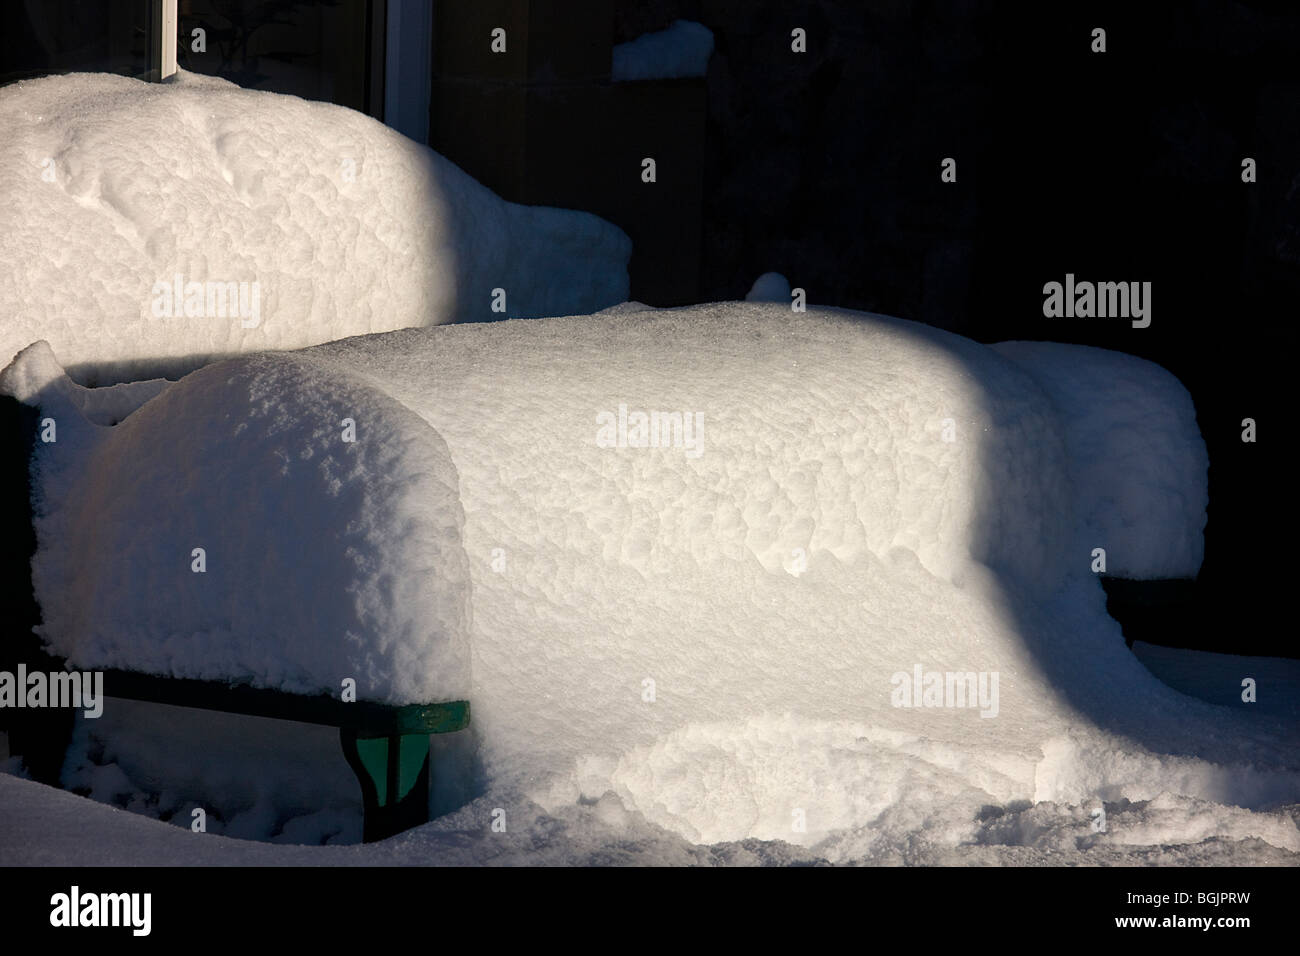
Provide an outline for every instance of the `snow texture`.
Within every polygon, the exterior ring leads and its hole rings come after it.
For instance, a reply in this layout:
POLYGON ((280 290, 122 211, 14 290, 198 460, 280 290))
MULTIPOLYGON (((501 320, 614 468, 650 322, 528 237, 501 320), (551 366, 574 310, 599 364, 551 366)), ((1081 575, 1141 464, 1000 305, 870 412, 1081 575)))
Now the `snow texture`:
POLYGON ((40 549, 33 562, 33 584, 44 613, 40 633, 62 654, 86 668, 128 668, 175 676, 222 678, 304 693, 337 693, 344 678, 354 678, 360 696, 399 704, 463 698, 468 689, 469 588, 456 474, 442 439, 412 412, 368 387, 322 370, 296 355, 267 353, 208 366, 166 389, 111 429, 83 417, 106 389, 83 389, 64 376, 45 342, 27 348, 0 377, 0 391, 39 407, 56 428, 55 441, 37 443, 34 513, 40 549), (358 441, 348 441, 348 422, 363 409, 358 441), (196 571, 196 549, 202 549, 203 571, 196 571))
POLYGON ((47 340, 79 382, 94 384, 188 372, 214 358, 267 349, 288 349, 358 334, 471 319, 502 318, 491 310, 494 288, 505 289, 508 317, 587 313, 627 299, 630 241, 617 227, 586 213, 506 203, 441 156, 353 110, 290 96, 241 89, 225 80, 182 72, 161 85, 105 74, 50 76, 0 88, 0 260, 8 265, 0 277, 0 366, 33 341, 47 340), (181 276, 182 298, 167 295, 181 276), (241 308, 233 305, 244 282, 241 308))
MULTIPOLYGON (((647 821, 612 792, 547 812, 528 800, 503 800, 501 794, 485 795, 436 820, 381 842, 363 845, 274 845, 217 833, 210 814, 207 834, 189 831, 191 802, 169 824, 0 772, 0 861, 7 865, 86 866, 384 866, 544 865, 745 866, 825 863, 832 852, 837 862, 862 865, 1123 866, 1296 866, 1300 855, 1278 844, 1294 844, 1300 804, 1260 813, 1166 793, 1145 801, 1107 803, 1107 829, 1098 831, 1091 808, 1024 801, 971 808, 942 799, 914 799, 884 817, 841 833, 816 849, 780 840, 723 841, 700 846, 647 821), (506 804, 510 813, 506 832, 492 830, 493 812, 506 804)), ((330 810, 291 820, 275 843, 293 843, 307 828, 330 839, 352 827, 359 833, 359 816, 349 820, 330 810)))
POLYGON ((704 76, 714 45, 714 36, 708 28, 697 22, 677 20, 664 30, 645 34, 633 40, 614 46, 612 53, 612 79, 617 82, 625 81, 704 76))
MULTIPOLYGON (((677 861, 701 860, 693 845, 765 840, 761 853, 873 862, 997 861, 969 847, 1025 847, 1029 863, 1095 847, 1098 860, 1166 859, 1171 842, 1235 841, 1257 855, 1300 853, 1291 807, 1300 799, 1300 756, 1282 712, 1218 708, 1170 690, 1127 650, 1083 546, 1108 520, 1116 479, 1150 543, 1127 568, 1190 571, 1188 545, 1203 523, 1204 456, 1185 392, 1167 372, 1113 353, 1081 349, 1072 376, 1045 383, 1047 360, 1017 345, 992 348, 916 323, 839 310, 730 302, 668 311, 623 306, 594 316, 405 330, 217 364, 166 387, 112 429, 78 420, 78 394, 44 346, 25 351, 0 386, 60 419, 60 443, 36 448, 41 499, 36 582, 48 643, 83 667, 115 660, 165 672, 333 690, 348 667, 364 671, 369 696, 392 700, 463 692, 467 643, 474 728, 444 745, 466 792, 434 795, 434 809, 468 805, 410 837, 403 852, 482 826, 497 806, 534 836, 565 820, 575 843, 533 850, 554 862, 599 859, 611 829, 677 861), (996 693, 975 706, 900 699, 914 672, 997 676, 996 693), (1098 396, 1115 416, 1140 408, 1143 440, 1163 461, 1143 468, 1132 442, 1100 443, 1101 413, 1076 396, 1098 396), (1129 469, 1082 468, 1079 448, 1118 453, 1129 469), (1091 834, 1090 813, 1103 805, 1134 828, 1091 834), (209 541, 209 573, 191 575, 188 548, 209 541), (342 418, 356 420, 356 445, 338 444, 342 418), (1167 495, 1202 507, 1166 507, 1167 495)), ((293 817, 292 776, 278 786, 271 760, 258 793, 227 785, 233 833, 341 839, 340 801, 322 799, 319 819, 293 817)), ((104 715, 118 723, 113 762, 139 781, 159 744, 130 713, 104 715)), ((107 793, 123 781, 96 782, 94 728, 83 728, 64 775, 107 793)), ((168 813, 222 788, 198 770, 174 770, 168 813)), ((477 841, 480 862, 509 860, 526 845, 477 841)), ((1222 862, 1220 851, 1202 847, 1189 858, 1222 862)))
POLYGON ((1176 378, 1154 363, 1133 356, 1102 349, 1047 342, 1006 342, 991 347, 1028 371, 1050 398, 1063 422, 1076 505, 1084 519, 1083 542, 1088 548, 1105 548, 1108 574, 1130 578, 1195 577, 1202 563, 1208 494, 1208 454, 1198 428, 1192 399, 1176 378))

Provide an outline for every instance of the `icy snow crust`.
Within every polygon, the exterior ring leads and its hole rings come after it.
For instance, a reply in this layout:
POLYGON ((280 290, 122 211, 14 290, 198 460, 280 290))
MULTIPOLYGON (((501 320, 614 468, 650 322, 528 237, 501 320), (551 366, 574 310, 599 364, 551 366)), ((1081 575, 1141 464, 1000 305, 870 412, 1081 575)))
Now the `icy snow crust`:
MULTIPOLYGON (((113 428, 75 423, 70 449, 37 446, 44 505, 36 587, 43 609, 93 598, 115 626, 47 625, 45 638, 84 667, 117 660, 199 676, 245 678, 260 670, 329 690, 363 655, 371 692, 390 699, 445 691, 449 678, 427 643, 468 636, 475 747, 460 775, 482 795, 408 844, 507 862, 513 849, 463 841, 500 806, 526 835, 572 828, 552 862, 599 858, 610 840, 643 839, 647 859, 700 859, 688 845, 760 839, 767 851, 854 861, 996 861, 958 847, 1031 846, 1037 855, 1093 849, 1113 863, 1171 842, 1240 841, 1245 853, 1300 854, 1291 806, 1300 801, 1295 729, 1274 715, 1208 706, 1161 685, 1126 649, 1089 562, 1096 503, 1148 495, 1125 528, 1136 538, 1185 541, 1204 516, 1156 505, 1174 484, 1185 502, 1204 497, 1203 451, 1166 455, 1163 468, 1079 470, 1076 428, 1097 428, 997 350, 915 323, 824 308, 793 316, 784 305, 730 303, 665 311, 623 308, 588 317, 400 331, 212 366, 169 387, 113 428), (270 555, 228 598, 169 600, 167 583, 188 570, 190 532, 131 530, 144 508, 110 504, 96 488, 147 480, 157 514, 216 513, 222 520, 186 516, 228 567, 270 555), (307 539, 323 573, 288 593, 384 595, 371 581, 384 570, 409 589, 398 599, 355 600, 378 616, 339 654, 326 617, 282 596, 307 539), (896 675, 922 671, 998 674, 997 702, 985 707, 898 707, 896 675), (601 447, 601 420, 633 411, 700 414, 695 445, 601 447), (133 548, 132 581, 83 588, 68 561, 102 564, 121 547, 133 548), (349 463, 355 503, 335 510, 322 461, 349 463), (356 508, 384 517, 363 528, 351 564, 331 535, 355 522, 356 508), (1092 810, 1103 805, 1133 828, 1093 833, 1092 810), (251 647, 233 635, 269 614, 278 624, 251 647), (355 418, 358 444, 341 452, 336 422, 355 418), (61 455, 70 474, 110 474, 90 485, 59 474, 61 455), (214 629, 213 607, 237 617, 214 629), (441 613, 441 630, 417 625, 441 613), (216 478, 182 485, 191 472, 216 478)), ((1116 407, 1141 407, 1157 448, 1200 442, 1182 386, 1160 368, 1124 374, 1126 357, 1097 352, 1085 360, 1116 407)), ((50 355, 35 348, 8 370, 0 386, 72 418, 74 405, 50 355)), ((235 808, 262 821, 263 834, 337 833, 337 820, 286 822, 272 782, 235 808)), ((117 734, 120 767, 149 767, 148 743, 117 734)), ((66 772, 99 777, 83 727, 66 772)), ((122 784, 89 782, 106 796, 122 784)))
POLYGON ((223 80, 182 72, 170 83, 152 84, 107 74, 77 74, 24 81, 0 90, 0 262, 0 366, 31 342, 45 339, 81 382, 99 383, 188 372, 213 358, 266 349, 289 349, 357 334, 489 317, 494 288, 505 288, 508 316, 534 316, 589 312, 627 299, 630 242, 620 229, 590 214, 506 203, 441 156, 353 110, 283 95, 245 90, 223 80), (259 283, 258 316, 154 315, 155 283, 173 284, 178 273, 185 282, 250 283, 259 283))

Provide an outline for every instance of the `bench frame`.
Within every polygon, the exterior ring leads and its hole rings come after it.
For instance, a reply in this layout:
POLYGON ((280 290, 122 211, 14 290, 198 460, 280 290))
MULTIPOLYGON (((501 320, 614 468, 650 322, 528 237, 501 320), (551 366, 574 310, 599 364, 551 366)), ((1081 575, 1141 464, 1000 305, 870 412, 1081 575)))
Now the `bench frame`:
MULTIPOLYGON (((470 725, 470 705, 467 700, 399 706, 362 701, 345 702, 326 695, 308 696, 214 681, 153 676, 129 671, 103 670, 103 697, 338 727, 344 757, 359 781, 363 806, 363 842, 378 841, 427 822, 432 773, 429 735, 456 732, 470 725)), ((64 756, 71 738, 75 710, 46 709, 13 711, 10 715, 10 752, 23 755, 33 778, 58 787, 64 756)), ((49 666, 28 666, 28 670, 63 670, 62 662, 42 654, 49 666)))

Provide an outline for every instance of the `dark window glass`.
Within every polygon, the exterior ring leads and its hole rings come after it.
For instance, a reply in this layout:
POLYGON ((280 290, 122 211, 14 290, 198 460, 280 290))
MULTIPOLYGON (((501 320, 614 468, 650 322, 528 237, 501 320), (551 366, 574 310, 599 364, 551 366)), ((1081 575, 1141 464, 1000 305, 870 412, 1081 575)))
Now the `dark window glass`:
POLYGON ((338 104, 380 116, 382 100, 382 68, 383 3, 375 0, 316 0, 180 0, 178 7, 179 32, 177 58, 180 68, 228 79, 246 88, 264 89, 338 104), (205 51, 199 51, 195 30, 204 30, 205 51))
POLYGON ((82 72, 107 72, 144 78, 155 64, 150 63, 150 37, 153 5, 151 0, 16 0, 5 5, 0 33, 0 82, 8 82, 53 73, 82 72))

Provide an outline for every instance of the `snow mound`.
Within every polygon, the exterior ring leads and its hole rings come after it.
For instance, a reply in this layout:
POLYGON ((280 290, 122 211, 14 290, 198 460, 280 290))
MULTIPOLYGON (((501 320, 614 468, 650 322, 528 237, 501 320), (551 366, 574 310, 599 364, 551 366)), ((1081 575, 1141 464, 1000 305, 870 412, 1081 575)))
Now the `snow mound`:
POLYGON ((642 35, 633 40, 613 46, 611 78, 616 82, 625 81, 702 76, 706 74, 708 61, 713 51, 714 39, 712 32, 700 23, 677 19, 666 29, 642 35))
MULTIPOLYGON (((1048 744, 1077 723, 1121 722, 1157 750, 1188 745, 1184 729, 1207 717, 1154 680, 1127 651, 1078 540, 1098 496, 1077 493, 1068 450, 1073 419, 1061 416, 1034 378, 994 350, 918 324, 820 308, 776 320, 766 305, 729 303, 685 309, 396 333, 321 345, 303 355, 370 380, 429 422, 445 438, 460 475, 473 580, 476 720, 490 777, 541 781, 557 766, 579 768, 538 799, 546 805, 615 790, 662 823, 703 842, 737 836, 733 811, 712 813, 690 795, 705 779, 712 799, 754 802, 761 787, 790 801, 748 827, 751 835, 800 807, 809 813, 808 834, 853 820, 839 793, 864 765, 857 757, 825 770, 819 787, 799 732, 760 737, 769 757, 737 769, 756 719, 791 713, 800 720, 865 727, 891 757, 893 778, 951 780, 1004 800, 1029 798, 1052 782, 1036 769, 1048 744), (969 708, 898 706, 896 677, 922 672, 1000 675, 997 715, 969 708), (668 743, 705 726, 725 728, 692 749, 668 743), (732 754, 707 773, 699 755, 732 754)), ((1094 776, 1121 793, 1151 767, 1117 756, 1094 776)), ((1265 786, 1243 781, 1235 793, 1245 803, 1295 785, 1285 768, 1265 786)), ((1225 794, 1222 782, 1182 771, 1181 758, 1160 756, 1169 777, 1225 794)), ((1147 525, 1150 535, 1185 537, 1180 514, 1160 511, 1174 526, 1147 525)), ((902 784, 863 797, 863 807, 906 798, 902 784)), ((1286 763, 1276 738, 1258 751, 1286 763)), ((1227 744, 1212 759, 1244 760, 1227 744)), ((1184 479, 1192 490, 1204 477, 1193 470, 1184 479)))
POLYGON ((167 379, 152 379, 96 388, 87 388, 71 382, 47 341, 42 340, 27 346, 0 374, 0 392, 32 405, 55 405, 65 410, 69 406, 79 413, 65 418, 65 434, 69 426, 83 435, 94 433, 79 426, 81 419, 100 425, 114 425, 171 384, 167 379))
POLYGON ((991 347, 1029 372, 1048 395, 1062 417, 1077 510, 1081 513, 1084 552, 1101 546, 1106 552, 1108 574, 1130 578, 1196 577, 1203 560, 1208 486, 1208 456, 1189 393, 1172 374, 1152 362, 1119 352, 1047 342, 1005 342, 991 347))
POLYGON ((509 317, 588 313, 627 298, 630 241, 617 227, 586 213, 506 203, 444 158, 362 114, 342 107, 240 88, 221 79, 182 73, 164 85, 104 74, 76 74, 25 81, 0 89, 0 259, 8 265, 0 279, 0 364, 41 338, 85 381, 101 382, 187 372, 214 358, 257 350, 294 348, 351 335, 478 318, 492 318, 493 289, 504 289, 509 317))
POLYGON ((464 698, 469 688, 469 586, 456 473, 441 437, 416 415, 360 382, 322 371, 296 355, 271 353, 222 362, 188 375, 109 429, 82 416, 77 396, 107 391, 81 389, 61 374, 46 344, 26 349, 0 379, 0 389, 38 407, 56 427, 55 440, 36 444, 36 531, 41 545, 33 563, 33 584, 44 615, 38 634, 80 668, 126 668, 172 676, 231 680, 303 693, 338 693, 345 677, 355 679, 359 698, 405 703, 464 698))
POLYGON ((777 302, 789 304, 791 297, 791 287, 789 282, 782 274, 774 272, 768 272, 758 277, 745 297, 746 302, 777 302))
MULTIPOLYGON (((601 824, 628 818, 696 844, 759 838, 818 848, 830 860, 888 855, 922 831, 940 849, 1016 835, 984 826, 983 807, 1067 806, 1054 839, 1073 839, 1092 806, 1174 797, 1267 812, 1300 801, 1300 762, 1292 730, 1274 714, 1214 707, 1161 685, 1126 648, 1082 544, 1108 500, 1072 456, 1100 424, 1062 407, 1026 368, 992 348, 916 323, 820 307, 792 315, 759 303, 723 303, 675 310, 612 309, 595 316, 403 330, 213 366, 168 387, 110 430, 74 420, 70 447, 38 446, 36 468, 43 495, 36 582, 50 644, 86 659, 131 658, 131 665, 212 677, 257 671, 266 684, 337 686, 341 668, 367 663, 374 697, 397 700, 434 689, 430 675, 465 671, 425 663, 468 644, 476 748, 472 770, 492 808, 562 820, 577 807, 603 806, 601 824), (214 573, 243 573, 237 599, 208 599, 214 573), (189 575, 189 552, 201 536, 210 541, 208 575, 189 575), (343 653, 329 623, 364 613, 343 653), (357 446, 341 452, 337 432, 343 416, 357 420, 357 446), (270 554, 274 575, 239 567, 270 554), (356 476, 335 495, 329 479, 356 476)), ((38 348, 3 379, 62 421, 56 362, 38 348)), ((1199 529, 1196 515, 1151 504, 1145 534, 1179 543, 1199 529)), ((1231 813, 1206 816, 1234 836, 1296 852, 1277 820, 1237 827, 1231 813)), ((1173 455, 1160 483, 1134 484, 1132 493, 1196 495, 1204 471, 1175 474, 1173 455)), ((1161 413, 1146 426, 1157 449, 1176 446, 1185 419, 1161 413)), ((1104 396, 1115 382, 1103 352, 1082 357, 1104 396)), ((142 733, 119 735, 119 766, 152 765, 120 740, 151 746, 142 733)))

